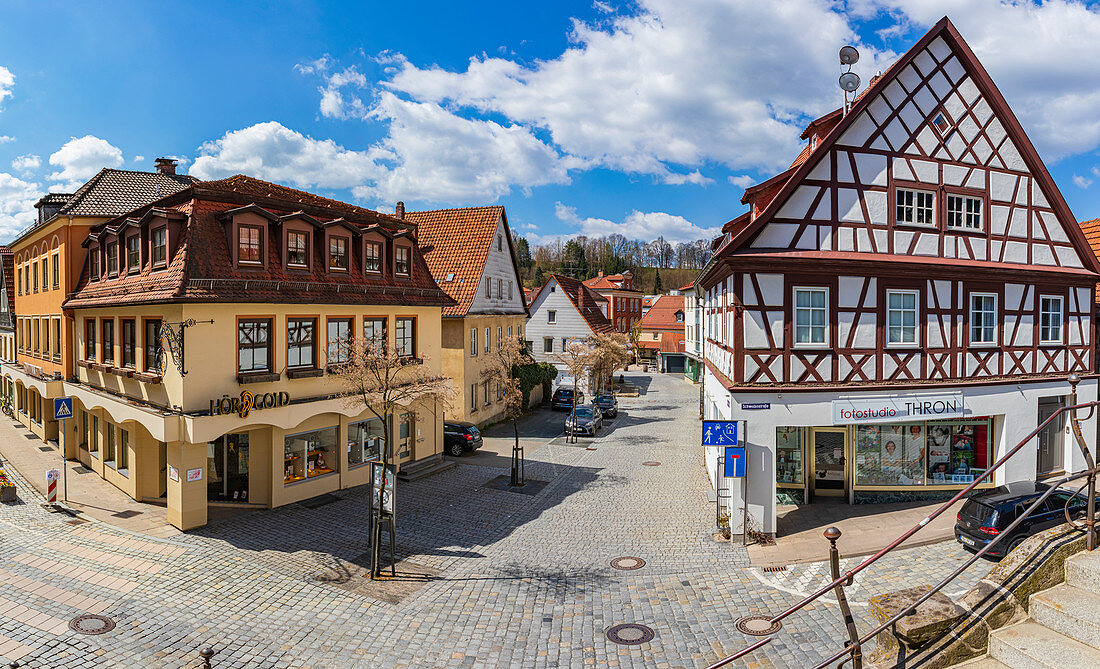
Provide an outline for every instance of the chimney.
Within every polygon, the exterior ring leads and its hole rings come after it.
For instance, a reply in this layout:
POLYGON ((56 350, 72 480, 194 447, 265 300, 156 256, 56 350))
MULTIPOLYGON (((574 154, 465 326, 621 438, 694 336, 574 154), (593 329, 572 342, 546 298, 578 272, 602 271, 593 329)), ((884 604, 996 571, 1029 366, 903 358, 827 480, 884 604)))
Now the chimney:
POLYGON ((170 158, 160 157, 155 160, 155 168, 157 173, 161 174, 172 175, 176 174, 177 161, 170 158))
POLYGON ((395 214, 396 218, 400 219, 404 219, 405 211, 405 206, 403 201, 397 201, 395 209, 395 214))
POLYGON ((605 275, 604 274, 603 270, 598 270, 597 277, 597 278, 601 278, 605 275))

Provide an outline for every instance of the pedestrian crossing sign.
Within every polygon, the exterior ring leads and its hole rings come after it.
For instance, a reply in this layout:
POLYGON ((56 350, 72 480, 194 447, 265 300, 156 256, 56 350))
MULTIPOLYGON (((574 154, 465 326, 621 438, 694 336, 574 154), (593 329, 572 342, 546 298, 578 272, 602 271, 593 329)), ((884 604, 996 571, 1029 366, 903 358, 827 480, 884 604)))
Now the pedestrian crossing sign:
POLYGON ((73 417, 73 401, 72 397, 54 398, 54 416, 56 420, 63 420, 73 417))

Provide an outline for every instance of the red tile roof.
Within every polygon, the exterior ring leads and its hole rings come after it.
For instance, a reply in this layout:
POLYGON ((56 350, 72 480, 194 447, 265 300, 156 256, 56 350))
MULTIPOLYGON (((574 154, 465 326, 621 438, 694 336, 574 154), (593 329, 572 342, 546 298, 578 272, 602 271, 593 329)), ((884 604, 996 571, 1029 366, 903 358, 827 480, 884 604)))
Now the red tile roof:
POLYGON ((614 332, 614 327, 604 314, 600 306, 607 303, 607 299, 585 286, 581 281, 561 275, 553 274, 547 278, 547 284, 551 280, 555 280, 594 332, 614 332))
POLYGON ((684 326, 682 315, 684 311, 684 297, 680 295, 660 295, 640 321, 640 329, 645 330, 683 330, 684 326), (677 322, 675 314, 678 310, 681 314, 681 321, 677 322))
POLYGON ((413 212, 407 212, 404 219, 418 225, 418 242, 428 267, 439 286, 455 300, 456 304, 444 310, 444 316, 466 316, 478 291, 485 266, 499 223, 505 215, 503 206, 488 206, 413 212))
POLYGON ((661 332, 659 340, 647 340, 643 338, 639 340, 639 347, 649 349, 653 349, 665 353, 682 353, 685 351, 684 336, 683 332, 661 332))
MULTIPOLYGON (((1084 234, 1085 238, 1094 253, 1100 258, 1100 218, 1085 221, 1079 222, 1078 224, 1084 234)), ((1100 284, 1095 289, 1094 301, 1100 305, 1100 284)))

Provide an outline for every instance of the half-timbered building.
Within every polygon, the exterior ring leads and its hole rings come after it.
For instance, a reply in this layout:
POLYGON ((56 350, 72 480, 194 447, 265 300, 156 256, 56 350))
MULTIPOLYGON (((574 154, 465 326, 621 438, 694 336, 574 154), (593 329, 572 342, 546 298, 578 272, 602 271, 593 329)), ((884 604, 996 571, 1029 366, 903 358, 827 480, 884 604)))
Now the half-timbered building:
MULTIPOLYGON (((1093 297, 1100 265, 1038 154, 993 81, 946 17, 863 92, 850 107, 814 120, 803 135, 807 145, 789 170, 745 191, 749 211, 727 223, 696 285, 703 302, 704 416, 743 422, 750 466, 747 500, 757 528, 774 533, 776 499, 803 502, 830 495, 858 502, 943 496, 970 482, 1064 402, 1071 372, 1085 377, 1079 390, 1085 399, 1094 399, 1093 297)), ((997 484, 1068 470, 1074 453, 1060 424, 1039 437, 1046 456, 1027 449, 995 476, 997 484)), ((718 477, 715 454, 708 454, 708 469, 718 477)))

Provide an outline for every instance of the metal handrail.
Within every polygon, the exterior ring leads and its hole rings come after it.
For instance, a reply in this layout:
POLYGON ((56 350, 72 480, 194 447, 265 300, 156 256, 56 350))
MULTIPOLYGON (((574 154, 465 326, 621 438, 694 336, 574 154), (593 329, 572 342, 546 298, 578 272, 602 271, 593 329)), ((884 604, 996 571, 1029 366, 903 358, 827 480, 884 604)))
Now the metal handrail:
MULTIPOLYGON (((1077 403, 1077 385, 1081 379, 1074 373, 1069 379, 1072 389, 1070 406, 1059 408, 984 472, 950 499, 886 546, 843 574, 835 575, 833 580, 781 613, 766 620, 773 626, 831 591, 841 593, 846 585, 850 585, 855 575, 859 573, 899 546, 973 490, 1016 454, 1061 414, 1069 412, 1075 441, 1085 458, 1087 469, 1060 479, 1006 529, 975 555, 918 600, 869 633, 857 638, 854 633, 854 625, 849 626, 850 640, 844 649, 813 668, 818 669, 846 655, 853 661, 854 669, 861 669, 861 663, 857 656, 861 645, 914 609, 959 575, 1012 530, 1060 486, 1069 481, 1087 477, 1086 486, 1089 490, 1085 531, 1087 535, 1086 546, 1089 551, 1096 549, 1096 530, 1095 483, 1100 470, 1096 465, 1083 437, 1076 412, 1081 409, 1091 409, 1086 419, 1091 417, 1100 401, 1077 403)), ((707 669, 718 669, 750 653, 772 640, 775 636, 768 636, 763 641, 755 643, 710 665, 707 669)), ((826 531, 826 536, 834 547, 840 532, 832 528, 826 531)), ((837 553, 831 550, 833 560, 839 561, 837 553)))

